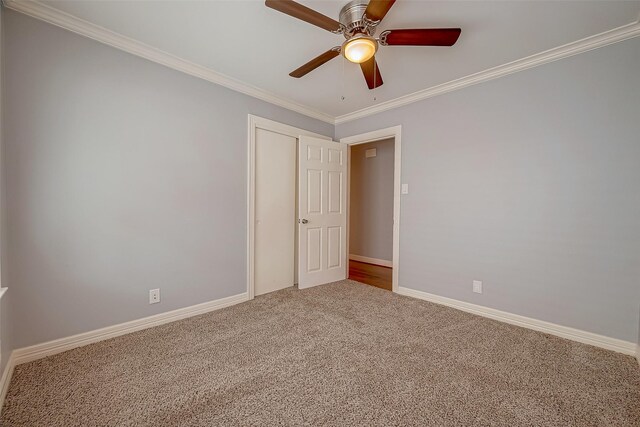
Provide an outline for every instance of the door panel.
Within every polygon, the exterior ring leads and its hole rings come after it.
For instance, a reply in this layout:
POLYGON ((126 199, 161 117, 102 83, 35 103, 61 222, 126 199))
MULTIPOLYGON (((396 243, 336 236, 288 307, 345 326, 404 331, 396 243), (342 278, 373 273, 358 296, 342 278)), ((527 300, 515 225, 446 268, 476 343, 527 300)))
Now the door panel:
POLYGON ((330 149, 328 150, 329 156, 329 163, 338 164, 342 165, 342 151, 334 149, 330 149))
POLYGON ((307 180, 307 191, 308 197, 307 212, 315 214, 322 214, 322 183, 323 171, 311 169, 307 171, 308 182, 307 180))
POLYGON ((336 226, 332 227, 328 227, 328 245, 327 243, 328 251, 328 267, 332 268, 341 267, 341 256, 342 252, 341 243, 341 239, 342 227, 336 226))
POLYGON ((322 238, 322 232, 321 228, 308 228, 307 231, 307 267, 306 272, 315 272, 321 270, 322 238))
POLYGON ((342 212, 342 187, 343 173, 339 171, 328 171, 328 213, 339 214, 342 212))
POLYGON ((295 229, 296 231, 295 204, 296 190, 295 186, 296 174, 296 138, 257 128, 256 133, 255 160, 255 228, 254 265, 255 295, 260 295, 294 285, 295 229))
POLYGON ((299 159, 298 166, 299 188, 299 248, 298 285, 300 289, 308 287, 345 279, 346 275, 346 164, 346 145, 331 141, 301 136, 299 140, 299 159))
POLYGON ((307 160, 322 161, 322 147, 314 146, 308 146, 307 149, 307 160))

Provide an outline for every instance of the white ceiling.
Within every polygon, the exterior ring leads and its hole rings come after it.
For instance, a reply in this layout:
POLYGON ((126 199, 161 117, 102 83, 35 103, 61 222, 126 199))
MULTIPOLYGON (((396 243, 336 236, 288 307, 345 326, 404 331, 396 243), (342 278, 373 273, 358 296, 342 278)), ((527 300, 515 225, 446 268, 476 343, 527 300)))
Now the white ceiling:
MULTIPOLYGON (((300 79, 290 78, 288 73, 317 55, 342 42, 344 38, 267 8, 261 0, 217 1, 48 1, 48 5, 226 75, 333 116, 338 116, 437 85, 637 21, 640 10, 640 1, 432 1, 398 0, 378 30, 403 28, 460 27, 463 34, 453 48, 428 47, 381 47, 377 57, 385 84, 374 92, 368 90, 358 66, 339 57, 300 79)), ((348 1, 323 1, 299 0, 304 4, 337 20, 339 9, 348 1)))

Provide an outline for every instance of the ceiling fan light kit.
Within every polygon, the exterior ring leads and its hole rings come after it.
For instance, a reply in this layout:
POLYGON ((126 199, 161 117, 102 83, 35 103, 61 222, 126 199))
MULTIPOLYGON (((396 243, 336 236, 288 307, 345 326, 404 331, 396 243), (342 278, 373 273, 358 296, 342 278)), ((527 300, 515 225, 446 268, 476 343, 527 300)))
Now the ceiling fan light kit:
POLYGON ((291 77, 300 78, 342 53, 345 58, 351 62, 359 64, 369 88, 374 89, 384 84, 375 57, 379 46, 392 46, 396 45, 415 46, 451 46, 455 44, 461 32, 460 28, 386 30, 381 33, 379 38, 374 37, 377 27, 397 0, 354 0, 348 3, 341 9, 338 22, 326 16, 292 0, 266 0, 264 5, 273 9, 337 34, 342 34, 346 40, 343 44, 332 48, 290 73, 291 77))
POLYGON ((345 41, 341 48, 342 53, 345 58, 350 61, 359 64, 369 60, 374 56, 378 48, 378 42, 373 37, 363 34, 359 34, 345 41))

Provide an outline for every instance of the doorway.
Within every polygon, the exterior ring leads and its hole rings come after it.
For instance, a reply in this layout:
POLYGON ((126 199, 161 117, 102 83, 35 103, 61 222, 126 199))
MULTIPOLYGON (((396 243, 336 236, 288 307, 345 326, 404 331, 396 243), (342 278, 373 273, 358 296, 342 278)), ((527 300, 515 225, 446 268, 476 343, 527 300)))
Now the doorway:
MULTIPOLYGON (((393 177, 385 176, 387 183, 392 180, 393 187, 392 244, 391 261, 389 265, 388 260, 371 256, 367 257, 357 253, 360 249, 356 246, 352 251, 351 234, 351 226, 347 237, 347 250, 350 255, 350 263, 354 264, 350 272, 353 279, 361 282, 370 281, 374 286, 381 283, 388 289, 388 275, 391 274, 391 290, 397 293, 399 285, 398 281, 400 265, 400 222, 401 194, 408 194, 408 184, 401 184, 401 125, 386 128, 342 138, 340 142, 349 145, 349 163, 351 167, 351 155, 360 151, 357 146, 380 141, 391 140, 393 144, 393 177)), ((352 200, 351 190, 352 168, 349 166, 348 205, 349 218, 353 212, 350 204, 352 200)), ((370 150, 370 159, 378 156, 378 150, 376 149, 375 157, 370 150)), ((358 212, 356 207, 354 222, 358 220, 358 212)), ((375 193, 372 197, 379 197, 375 193)), ((351 225, 351 217, 348 222, 351 225)), ((366 159, 366 147, 365 150, 365 161, 366 159)), ((374 229, 373 233, 377 233, 374 229)))
POLYGON ((350 146, 349 165, 349 265, 348 278, 354 280, 391 291, 392 287, 393 253, 394 177, 394 137, 350 146))

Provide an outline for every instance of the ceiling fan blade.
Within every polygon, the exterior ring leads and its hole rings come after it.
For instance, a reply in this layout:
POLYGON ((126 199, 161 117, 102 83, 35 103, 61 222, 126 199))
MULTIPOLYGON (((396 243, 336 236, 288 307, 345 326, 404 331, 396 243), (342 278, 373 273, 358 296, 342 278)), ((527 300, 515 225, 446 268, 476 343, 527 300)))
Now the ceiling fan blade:
POLYGON ((425 46, 451 46, 455 44, 462 30, 458 28, 441 28, 439 29, 411 29, 389 30, 385 31, 380 34, 380 43, 383 45, 402 45, 425 46))
POLYGON ((304 21, 329 31, 336 32, 340 31, 341 27, 339 22, 292 0, 266 0, 264 4, 268 7, 293 17, 304 21))
POLYGON ((299 78, 305 75, 310 72, 334 58, 340 54, 340 47, 335 47, 328 51, 327 51, 303 65, 289 74, 292 77, 299 78))
POLYGON ((365 11, 365 14, 367 18, 373 21, 380 21, 383 19, 395 2, 397 0, 370 0, 365 11))
POLYGON ((382 85, 383 83, 382 77, 379 68, 375 59, 375 57, 373 57, 367 61, 360 63, 360 66, 368 86, 370 90, 378 87, 382 85))

